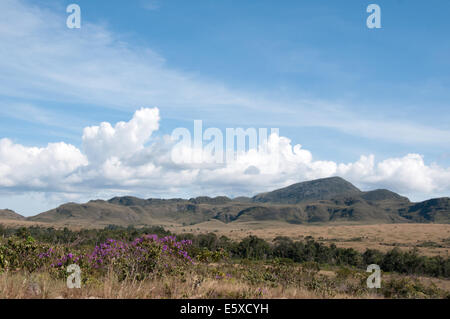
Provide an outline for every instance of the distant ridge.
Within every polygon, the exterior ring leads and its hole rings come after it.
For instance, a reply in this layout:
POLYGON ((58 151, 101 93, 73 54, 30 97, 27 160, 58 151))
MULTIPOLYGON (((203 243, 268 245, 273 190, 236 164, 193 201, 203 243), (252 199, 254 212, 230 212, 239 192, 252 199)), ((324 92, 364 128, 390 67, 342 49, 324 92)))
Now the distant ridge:
POLYGON ((232 199, 224 196, 212 197, 202 196, 189 199, 142 199, 130 196, 115 197, 107 201, 101 200, 93 200, 84 204, 69 203, 32 217, 25 218, 9 210, 0 211, 0 219, 20 219, 39 222, 81 226, 132 225, 152 225, 175 224, 191 225, 214 219, 226 223, 257 221, 280 221, 295 224, 347 222, 362 224, 377 223, 450 223, 450 198, 437 198, 418 203, 411 203, 409 199, 391 191, 384 189, 363 192, 349 182, 339 177, 330 177, 296 184, 270 192, 259 194, 253 197, 239 197, 232 199))

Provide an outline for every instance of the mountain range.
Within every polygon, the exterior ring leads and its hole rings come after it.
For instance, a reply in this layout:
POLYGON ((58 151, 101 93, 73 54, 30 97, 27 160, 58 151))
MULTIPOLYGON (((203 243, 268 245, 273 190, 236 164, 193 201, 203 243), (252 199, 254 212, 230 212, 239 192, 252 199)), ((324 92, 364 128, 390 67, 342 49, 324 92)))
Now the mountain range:
POLYGON ((363 192, 349 182, 339 177, 331 177, 299 183, 280 189, 250 197, 238 197, 233 199, 223 196, 211 198, 206 196, 188 199, 142 199, 129 196, 113 198, 107 201, 101 200, 93 200, 83 204, 68 203, 38 215, 26 218, 10 210, 0 210, 0 219, 24 220, 38 222, 71 225, 149 225, 173 223, 191 225, 215 219, 225 223, 231 223, 249 221, 282 221, 295 224, 346 222, 365 224, 370 223, 450 223, 450 201, 448 197, 432 199, 417 203, 412 202, 407 198, 386 189, 380 189, 363 192))

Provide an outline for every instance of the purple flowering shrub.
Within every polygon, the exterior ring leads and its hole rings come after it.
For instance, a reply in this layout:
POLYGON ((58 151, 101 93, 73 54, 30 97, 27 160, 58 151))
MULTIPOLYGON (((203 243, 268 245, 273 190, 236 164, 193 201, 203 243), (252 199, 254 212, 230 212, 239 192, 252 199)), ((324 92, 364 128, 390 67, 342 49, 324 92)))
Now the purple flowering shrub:
POLYGON ((25 270, 29 272, 32 272, 41 268, 45 265, 45 260, 42 256, 47 253, 51 248, 47 245, 38 243, 30 236, 25 239, 11 238, 0 244, 0 271, 5 270, 10 271, 25 270))
POLYGON ((145 235, 130 242, 126 242, 110 239, 94 247, 80 247, 74 248, 68 245, 50 245, 38 243, 31 237, 25 238, 10 238, 0 243, 0 270, 33 272, 39 270, 45 270, 58 278, 67 278, 66 268, 73 263, 79 265, 85 278, 96 278, 110 271, 114 272, 122 280, 128 278, 141 280, 148 277, 180 272, 187 265, 194 263, 188 252, 189 248, 193 243, 189 240, 177 241, 174 236, 159 237, 155 235, 145 235))
POLYGON ((141 280, 150 276, 176 271, 193 262, 187 251, 192 242, 187 240, 177 241, 174 236, 170 236, 159 238, 155 235, 144 235, 129 243, 113 239, 109 239, 97 246, 93 250, 82 252, 73 252, 56 255, 54 250, 40 254, 39 258, 43 258, 48 260, 50 269, 54 271, 58 277, 63 277, 67 276, 65 271, 68 265, 73 264, 79 265, 85 277, 90 276, 97 277, 105 274, 109 271, 113 271, 118 277, 121 280, 128 278, 141 280))

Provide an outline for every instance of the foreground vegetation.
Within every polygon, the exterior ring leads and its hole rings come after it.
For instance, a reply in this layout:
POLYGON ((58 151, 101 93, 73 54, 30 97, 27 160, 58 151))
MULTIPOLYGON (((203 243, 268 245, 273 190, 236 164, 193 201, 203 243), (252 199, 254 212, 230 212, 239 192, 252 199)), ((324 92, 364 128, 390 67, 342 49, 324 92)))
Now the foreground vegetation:
POLYGON ((415 250, 404 252, 394 249, 386 253, 368 249, 363 254, 350 248, 339 248, 332 244, 328 246, 308 238, 302 241, 293 241, 286 237, 278 237, 271 243, 252 235, 239 241, 233 241, 224 236, 218 237, 213 233, 200 235, 184 234, 176 237, 160 227, 136 229, 111 226, 101 230, 89 230, 73 231, 66 229, 41 228, 37 227, 13 229, 0 227, 0 298, 384 298, 449 298, 450 293, 434 284, 423 280, 423 275, 443 279, 450 277, 450 261, 439 256, 431 257, 419 256, 415 250), (372 263, 379 264, 383 272, 381 289, 367 289, 365 268, 372 263), (82 289, 68 289, 66 285, 66 267, 71 264, 79 265, 82 272, 82 289))

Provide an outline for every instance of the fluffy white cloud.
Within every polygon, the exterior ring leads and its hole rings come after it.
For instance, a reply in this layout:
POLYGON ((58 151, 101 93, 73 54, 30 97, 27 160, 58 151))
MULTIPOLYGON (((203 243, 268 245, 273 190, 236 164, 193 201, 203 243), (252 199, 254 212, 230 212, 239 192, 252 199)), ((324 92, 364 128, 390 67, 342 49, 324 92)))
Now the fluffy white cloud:
POLYGON ((144 144, 148 141, 154 131, 159 129, 159 110, 156 108, 151 109, 147 108, 142 108, 135 113, 130 122, 119 122, 113 128, 110 123, 104 122, 97 126, 88 127, 84 129, 83 138, 83 148, 91 163, 103 162, 113 157, 124 157, 131 156, 144 148, 144 144))
MULTIPOLYGON (((363 156, 356 162, 348 164, 314 160, 313 155, 299 145, 292 145, 288 138, 273 134, 269 136, 267 148, 263 151, 252 149, 242 153, 236 159, 220 164, 213 164, 210 160, 203 163, 175 163, 172 159, 172 152, 179 144, 168 136, 161 138, 152 138, 152 134, 159 129, 160 116, 157 108, 142 108, 136 112, 129 122, 120 122, 113 126, 109 123, 102 123, 85 129, 83 135, 83 151, 65 143, 49 144, 46 148, 28 147, 16 144, 7 139, 0 140, 0 187, 5 191, 13 190, 66 193, 69 198, 71 193, 85 197, 90 194, 117 194, 130 193, 140 196, 165 196, 228 195, 251 194, 284 186, 301 181, 330 176, 339 175, 364 188, 388 188, 406 195, 411 194, 419 194, 424 197, 450 192, 450 169, 426 164, 422 156, 417 154, 408 154, 404 157, 387 159, 377 163, 373 155, 363 156)), ((197 150, 185 148, 183 156, 197 150)), ((212 154, 203 153, 205 157, 212 154)))
POLYGON ((448 192, 450 189, 450 169, 445 169, 435 165, 427 166, 424 161, 423 156, 416 154, 409 154, 400 158, 390 158, 382 161, 376 164, 373 155, 367 156, 362 156, 357 162, 348 164, 340 164, 337 173, 350 179, 355 180, 362 184, 373 185, 384 185, 384 187, 400 191, 407 194, 421 193, 426 194, 431 194, 434 192, 448 192))
POLYGON ((75 147, 62 142, 48 144, 46 148, 28 147, 13 143, 10 139, 0 139, 0 187, 9 188, 38 189, 62 189, 65 187, 64 182, 65 177, 77 169, 88 164, 87 158, 75 147))

